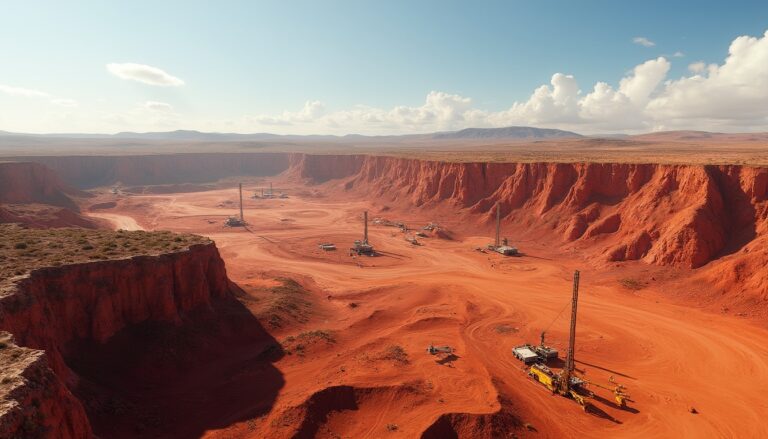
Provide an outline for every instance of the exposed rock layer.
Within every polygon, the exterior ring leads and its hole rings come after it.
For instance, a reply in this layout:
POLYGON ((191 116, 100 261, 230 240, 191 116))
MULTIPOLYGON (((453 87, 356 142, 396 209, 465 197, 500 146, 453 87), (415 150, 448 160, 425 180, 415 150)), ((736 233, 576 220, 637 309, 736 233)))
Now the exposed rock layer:
POLYGON ((92 228, 98 227, 96 222, 80 215, 76 199, 89 196, 89 194, 77 190, 62 182, 55 172, 40 163, 26 162, 0 162, 0 223, 20 223, 39 228, 73 226, 92 228))
POLYGON ((69 184, 86 187, 118 183, 142 185, 202 182, 240 175, 266 176, 279 174, 315 183, 339 181, 345 190, 411 206, 444 206, 465 214, 478 214, 489 220, 494 205, 499 201, 506 222, 515 222, 518 231, 556 233, 562 241, 586 245, 606 261, 641 260, 654 264, 696 268, 722 256, 739 250, 764 233, 767 217, 768 169, 733 165, 711 166, 693 165, 566 163, 469 163, 443 162, 370 155, 321 155, 278 153, 236 154, 177 154, 146 156, 54 157, 29 157, 16 159, 33 160, 49 165, 69 184))
POLYGON ((80 188, 88 188, 111 185, 118 183, 126 185, 147 185, 208 182, 232 176, 261 176, 278 174, 288 167, 288 155, 280 153, 242 153, 212 154, 180 154, 117 156, 60 156, 18 157, 12 159, 19 161, 32 161, 46 165, 55 171, 58 176, 68 183, 80 188))
POLYGON ((0 438, 21 438, 54 437, 64 439, 90 437, 90 426, 82 406, 50 368, 43 351, 20 347, 15 344, 8 333, 0 332, 0 339, 3 347, 0 351, 0 364, 2 368, 2 384, 0 384, 0 438))
MULTIPOLYGON (((156 256, 139 256, 128 259, 87 263, 36 270, 0 294, 0 330, 11 332, 19 345, 36 350, 35 357, 29 373, 37 374, 42 379, 27 382, 29 386, 42 386, 21 393, 41 392, 39 406, 66 404, 66 409, 50 411, 63 419, 48 419, 49 425, 71 425, 74 432, 71 437, 91 437, 90 428, 80 420, 85 415, 82 407, 62 384, 74 385, 78 378, 67 366, 65 360, 69 343, 88 339, 102 344, 123 328, 148 321, 180 323, 185 313, 203 307, 209 307, 213 299, 230 297, 229 284, 224 265, 214 244, 197 244, 184 251, 156 256)), ((27 418, 35 415, 36 405, 24 400, 16 400, 14 394, 6 395, 3 407, 11 407, 15 403, 25 411, 20 415, 17 411, 6 410, 0 411, 0 425, 24 425, 25 421, 8 421, 8 416, 27 418)))
POLYGON ((522 230, 552 229, 566 241, 586 242, 610 260, 642 259, 649 263, 695 268, 721 256, 739 249, 765 231, 768 214, 768 169, 737 166, 695 166, 648 164, 535 163, 450 163, 386 157, 362 156, 293 156, 289 173, 316 183, 343 178, 345 190, 365 192, 376 198, 418 206, 450 206, 460 211, 491 217, 495 203, 499 203, 505 220, 526 225, 522 230))

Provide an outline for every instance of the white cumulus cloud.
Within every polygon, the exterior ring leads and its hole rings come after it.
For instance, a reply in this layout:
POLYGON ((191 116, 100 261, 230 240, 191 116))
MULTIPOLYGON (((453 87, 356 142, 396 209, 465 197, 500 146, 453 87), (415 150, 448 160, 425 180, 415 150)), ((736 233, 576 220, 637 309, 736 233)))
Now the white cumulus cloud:
POLYGON ((12 96, 32 97, 37 98, 43 98, 51 96, 44 92, 38 90, 12 86, 0 84, 0 92, 12 96))
POLYGON ((173 112, 173 106, 167 103, 155 101, 146 101, 143 105, 144 108, 148 110, 160 112, 173 112))
POLYGON ((648 110, 658 118, 677 123, 694 120, 705 120, 722 124, 744 125, 759 123, 765 124, 768 117, 768 44, 768 30, 761 38, 745 36, 738 37, 731 43, 727 57, 722 65, 697 63, 688 67, 695 75, 671 81, 666 84, 664 92, 649 103, 648 110))
POLYGON ((112 63, 105 65, 108 71, 120 79, 135 81, 150 85, 159 86, 181 86, 185 84, 183 80, 177 77, 171 75, 159 68, 141 64, 133 63, 112 63))
POLYGON ((515 125, 528 125, 568 129, 589 133, 612 131, 636 132, 658 129, 687 129, 749 131, 768 131, 768 32, 759 37, 742 36, 733 40, 723 64, 696 62, 687 66, 691 74, 675 79, 667 78, 672 64, 667 57, 658 57, 639 64, 613 85, 606 81, 599 81, 590 89, 582 91, 575 77, 564 73, 555 73, 547 84, 538 86, 526 100, 512 103, 506 110, 490 111, 475 108, 470 97, 438 91, 431 91, 420 106, 398 106, 388 109, 359 105, 350 109, 327 112, 319 102, 309 101, 301 110, 274 116, 257 116, 249 118, 248 122, 263 125, 293 125, 290 131, 348 133, 352 132, 382 134, 460 129, 468 127, 497 127, 515 125))
POLYGON ((634 37, 632 41, 636 44, 640 45, 644 47, 652 47, 656 45, 654 42, 649 39, 645 37, 640 36, 638 37, 634 37))
POLYGON ((291 125, 295 123, 302 123, 311 122, 321 117, 325 112, 325 107, 320 101, 307 101, 302 109, 297 112, 284 112, 280 115, 276 116, 257 116, 252 119, 256 122, 265 125, 291 125))
POLYGON ((78 107, 79 105, 78 101, 71 99, 61 98, 51 99, 51 103, 58 106, 71 108, 78 107))

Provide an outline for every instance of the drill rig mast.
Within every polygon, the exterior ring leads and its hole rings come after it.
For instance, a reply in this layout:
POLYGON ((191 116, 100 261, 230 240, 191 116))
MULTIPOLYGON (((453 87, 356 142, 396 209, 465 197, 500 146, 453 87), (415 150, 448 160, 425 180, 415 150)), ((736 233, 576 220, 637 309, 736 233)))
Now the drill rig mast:
POLYGON ((569 342, 565 366, 562 372, 562 377, 561 384, 562 388, 561 393, 566 395, 571 389, 571 378, 573 374, 574 366, 574 357, 577 313, 578 294, 580 274, 578 270, 574 271, 571 314, 569 338, 569 342))

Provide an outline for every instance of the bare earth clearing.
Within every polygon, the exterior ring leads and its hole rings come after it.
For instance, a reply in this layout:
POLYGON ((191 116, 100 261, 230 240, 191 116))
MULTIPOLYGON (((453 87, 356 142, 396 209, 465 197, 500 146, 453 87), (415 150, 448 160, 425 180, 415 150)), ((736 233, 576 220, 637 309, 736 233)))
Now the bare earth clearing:
MULTIPOLYGON (((322 437, 417 437, 445 413, 489 414, 504 411, 512 413, 520 434, 544 437, 767 437, 768 429, 763 417, 768 411, 768 330, 733 316, 712 314, 670 300, 656 283, 637 291, 624 287, 616 280, 623 276, 606 268, 599 271, 535 242, 518 242, 526 256, 512 259, 473 250, 490 240, 467 232, 453 240, 426 238, 423 246, 410 245, 396 228, 371 225, 371 240, 381 256, 351 258, 346 249, 361 233, 361 211, 371 209, 371 217, 388 216, 367 203, 314 196, 304 187, 288 187, 290 199, 246 200, 247 228, 224 228, 223 219, 235 212, 236 188, 179 194, 135 195, 123 198, 117 207, 90 214, 113 222, 116 228, 194 232, 214 239, 225 260, 229 277, 244 290, 240 300, 251 310, 263 309, 266 291, 281 277, 296 278, 310 293, 306 310, 268 329, 287 353, 274 363, 285 382, 268 414, 205 433, 205 437, 281 437, 283 425, 298 422, 292 415, 294 408, 323 406, 306 432, 322 437), (509 350, 518 343, 538 341, 538 334, 555 320, 548 332, 549 341, 563 352, 567 341, 567 313, 555 319, 570 299, 570 275, 575 268, 583 270, 576 348, 577 368, 589 379, 606 385, 610 375, 628 388, 632 401, 624 411, 615 406, 610 392, 596 388, 595 410, 585 414, 574 402, 554 395, 529 379, 509 350), (429 344, 454 346, 456 355, 441 359, 424 352, 429 344), (334 241, 340 250, 323 253, 316 244, 334 241)), ((414 227, 433 221, 453 227, 450 221, 414 214, 404 220, 414 227)), ((631 264, 623 271, 648 272, 647 265, 631 264)), ((256 403, 243 391, 243 412, 256 403)))

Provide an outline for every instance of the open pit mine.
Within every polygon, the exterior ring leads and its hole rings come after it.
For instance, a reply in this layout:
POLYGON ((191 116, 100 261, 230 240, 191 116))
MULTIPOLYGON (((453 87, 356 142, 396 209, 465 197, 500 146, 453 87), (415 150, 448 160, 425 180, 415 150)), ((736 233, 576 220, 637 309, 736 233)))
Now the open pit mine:
POLYGON ((264 152, 6 155, 0 164, 0 403, 0 438, 353 438, 768 437, 768 326, 768 168, 762 166, 617 160, 482 160, 443 154, 264 152))

